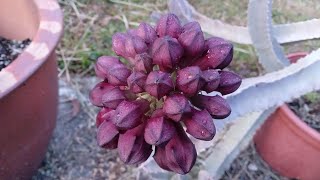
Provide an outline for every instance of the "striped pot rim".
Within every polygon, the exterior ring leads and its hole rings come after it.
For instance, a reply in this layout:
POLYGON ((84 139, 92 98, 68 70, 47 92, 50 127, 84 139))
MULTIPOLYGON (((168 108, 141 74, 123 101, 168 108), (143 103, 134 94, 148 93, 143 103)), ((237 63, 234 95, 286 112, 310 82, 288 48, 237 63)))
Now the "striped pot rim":
POLYGON ((62 12, 59 5, 56 0, 32 0, 35 4, 39 18, 39 25, 37 31, 33 37, 32 41, 16 59, 5 68, 0 71, 0 99, 8 94, 24 82, 33 74, 37 71, 48 58, 56 46, 59 41, 63 31, 63 17, 62 12))

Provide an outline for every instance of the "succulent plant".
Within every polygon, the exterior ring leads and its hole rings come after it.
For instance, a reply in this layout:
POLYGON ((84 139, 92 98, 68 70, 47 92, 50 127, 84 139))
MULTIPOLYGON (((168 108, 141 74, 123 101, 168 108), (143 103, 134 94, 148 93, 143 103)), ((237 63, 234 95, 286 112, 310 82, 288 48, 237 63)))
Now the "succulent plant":
POLYGON ((193 22, 182 25, 175 14, 167 14, 160 18, 155 28, 146 23, 141 23, 137 29, 131 29, 124 33, 116 33, 112 39, 112 47, 115 53, 130 62, 125 64, 120 61, 119 57, 103 56, 98 59, 95 65, 95 73, 104 80, 97 84, 90 93, 90 100, 92 104, 101 108, 96 119, 98 145, 107 149, 118 149, 120 159, 127 164, 138 164, 143 162, 151 156, 152 146, 155 146, 155 153, 153 157, 161 168, 181 174, 186 174, 191 170, 195 162, 197 155, 196 149, 186 133, 200 140, 208 141, 213 139, 216 131, 213 119, 221 119, 227 117, 231 112, 230 106, 222 96, 205 96, 201 91, 209 93, 216 91, 223 95, 234 92, 241 85, 241 78, 234 73, 222 69, 229 65, 232 59, 233 51, 232 44, 220 38, 215 37, 205 40, 199 23, 193 22))

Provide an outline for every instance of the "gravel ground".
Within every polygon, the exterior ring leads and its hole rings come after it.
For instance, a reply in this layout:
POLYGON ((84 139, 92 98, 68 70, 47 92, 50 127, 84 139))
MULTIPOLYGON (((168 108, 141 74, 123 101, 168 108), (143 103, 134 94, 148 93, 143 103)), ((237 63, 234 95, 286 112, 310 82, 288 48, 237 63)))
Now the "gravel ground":
POLYGON ((25 47, 29 45, 31 41, 29 39, 21 41, 14 40, 10 40, 0 37, 0 71, 7 66, 14 60, 15 60, 18 55, 22 52, 25 47))

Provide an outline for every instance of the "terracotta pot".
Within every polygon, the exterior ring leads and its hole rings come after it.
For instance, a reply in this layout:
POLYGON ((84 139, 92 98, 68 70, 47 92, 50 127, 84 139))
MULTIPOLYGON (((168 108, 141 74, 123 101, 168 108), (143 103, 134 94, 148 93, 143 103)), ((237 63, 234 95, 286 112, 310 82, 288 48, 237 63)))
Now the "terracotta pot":
POLYGON ((51 136, 55 125, 57 110, 58 88, 57 79, 56 56, 54 51, 62 33, 62 14, 59 6, 55 0, 2 0, 0 8, 0 35, 7 38, 22 39, 29 38, 33 41, 14 62, 0 72, 0 179, 29 179, 39 166, 44 157, 51 136))
MULTIPOLYGON (((287 105, 283 105, 275 111, 267 120, 257 133, 254 139, 257 151, 261 156, 272 168, 283 176, 305 180, 320 180, 320 133, 310 127, 292 112, 287 105)), ((290 54, 289 59, 294 62, 301 57, 305 57, 306 53, 290 54)))

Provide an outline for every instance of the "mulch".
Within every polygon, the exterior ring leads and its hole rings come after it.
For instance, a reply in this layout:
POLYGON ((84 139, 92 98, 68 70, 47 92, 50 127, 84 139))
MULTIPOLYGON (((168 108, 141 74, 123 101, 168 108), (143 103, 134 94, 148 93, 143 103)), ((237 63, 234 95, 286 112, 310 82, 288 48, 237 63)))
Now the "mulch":
POLYGON ((29 45, 31 41, 28 39, 22 41, 14 40, 10 40, 0 37, 0 71, 7 66, 16 59, 19 54, 23 51, 23 49, 29 45))
POLYGON ((288 104, 291 110, 302 120, 309 126, 318 131, 319 133, 320 131, 320 91, 312 93, 317 97, 315 97, 312 99, 306 97, 306 96, 296 99, 289 103, 288 104))

